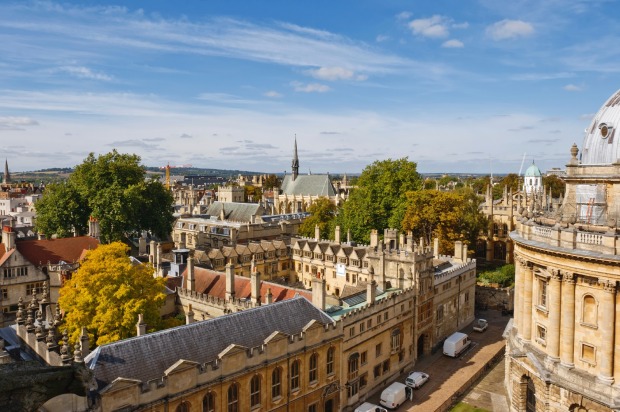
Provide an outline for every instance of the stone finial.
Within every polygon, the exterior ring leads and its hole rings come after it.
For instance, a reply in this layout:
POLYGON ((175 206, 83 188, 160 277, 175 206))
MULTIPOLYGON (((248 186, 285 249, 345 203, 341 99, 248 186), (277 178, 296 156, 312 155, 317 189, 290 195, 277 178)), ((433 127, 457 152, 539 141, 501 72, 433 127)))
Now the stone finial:
POLYGON ((81 346, 81 351, 82 357, 84 357, 88 356, 89 352, 89 346, 90 348, 89 341, 89 337, 87 331, 85 327, 82 327, 81 332, 80 340, 81 346))
POLYGON ((61 351, 60 349, 62 363, 66 364, 67 363, 71 360, 71 357, 69 353, 68 337, 68 333, 67 329, 64 329, 63 333, 61 351))
POLYGON ((35 333, 37 341, 42 341, 46 338, 45 337, 42 312, 38 309, 36 312, 35 333))
POLYGON ((42 298, 40 302, 41 304, 45 304, 49 303, 49 285, 47 281, 46 280, 43 284, 43 287, 42 298))
POLYGON ((77 341, 74 346, 73 359, 74 362, 77 363, 83 363, 82 353, 81 352, 80 345, 77 341))
POLYGON ((578 161, 577 156, 579 152, 579 150, 575 142, 571 147, 570 151, 571 155, 571 158, 569 162, 570 165, 574 165, 578 164, 578 161))
POLYGON ((23 313, 23 299, 21 296, 18 301, 18 310, 16 316, 16 322, 19 326, 20 325, 24 324, 23 313))
POLYGON ((59 304, 56 304, 55 311, 55 313, 53 325, 54 327, 58 327, 61 323, 61 315, 60 311, 59 304))
POLYGON ((56 349, 58 345, 57 345, 56 341, 55 330, 54 328, 49 328, 48 333, 46 340, 48 351, 52 351, 56 349))

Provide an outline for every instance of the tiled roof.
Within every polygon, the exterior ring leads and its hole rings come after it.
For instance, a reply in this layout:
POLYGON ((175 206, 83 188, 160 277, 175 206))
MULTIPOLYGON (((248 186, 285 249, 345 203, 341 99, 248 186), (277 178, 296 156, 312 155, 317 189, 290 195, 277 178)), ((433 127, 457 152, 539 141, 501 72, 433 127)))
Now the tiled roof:
POLYGON ((260 216, 265 214, 265 210, 260 204, 254 203, 245 203, 223 202, 215 201, 207 208, 207 214, 211 216, 220 217, 222 210, 224 211, 225 220, 240 222, 250 222, 252 216, 260 216))
POLYGON ((5 247, 3 246, 5 245, 0 243, 0 247, 2 248, 2 254, 0 257, 0 266, 6 262, 11 255, 12 255, 15 250, 16 249, 12 249, 7 252, 4 252, 5 247))
MULTIPOLYGON (((224 299, 226 295, 226 282, 225 273, 215 271, 203 268, 195 267, 194 271, 196 290, 197 292, 224 299)), ((311 300, 312 296, 310 291, 290 288, 276 283, 261 281, 261 287, 260 291, 261 299, 264 303, 269 287, 271 290, 273 302, 295 298, 296 293, 311 300)), ((240 299, 251 299, 251 283, 249 278, 236 275, 235 278, 235 298, 240 299)), ((187 269, 182 273, 183 281, 183 285, 187 285, 187 269)))
POLYGON ((100 244, 97 239, 87 236, 45 240, 26 240, 16 242, 16 248, 28 261, 35 265, 51 263, 57 263, 61 261, 71 263, 79 261, 83 251, 94 249, 100 244))
POLYGON ((281 193, 287 195, 300 195, 323 196, 335 196, 336 192, 330 180, 329 175, 298 175, 295 180, 292 179, 292 175, 285 175, 281 187, 281 193))
POLYGON ((100 346, 85 358, 86 365, 93 371, 100 389, 109 384, 118 377, 140 380, 144 382, 162 377, 167 369, 180 359, 201 363, 214 361, 222 351, 232 344, 248 347, 255 347, 260 345, 275 331, 291 335, 300 333, 309 322, 314 320, 324 325, 334 322, 329 316, 315 307, 304 297, 297 297, 293 299, 238 312, 212 319, 148 334, 100 346))

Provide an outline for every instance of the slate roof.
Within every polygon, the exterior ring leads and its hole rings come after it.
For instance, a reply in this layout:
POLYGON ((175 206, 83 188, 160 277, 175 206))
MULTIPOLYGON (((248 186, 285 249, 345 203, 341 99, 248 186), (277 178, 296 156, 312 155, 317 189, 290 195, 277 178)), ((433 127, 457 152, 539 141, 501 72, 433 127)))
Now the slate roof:
POLYGON ((161 378, 167 369, 180 359, 203 363, 215 360, 222 351, 232 344, 248 347, 255 347, 261 345, 267 337, 276 331, 291 335, 300 333, 309 322, 314 320, 324 325, 335 323, 328 315, 315 307, 306 299, 300 296, 290 300, 246 310, 212 319, 131 338, 100 346, 85 358, 86 364, 94 373, 100 390, 119 377, 144 381, 161 378))
POLYGON ((35 265, 51 263, 58 263, 61 261, 71 263, 79 261, 83 251, 95 249, 100 244, 97 239, 87 236, 45 240, 25 240, 16 242, 16 249, 30 262, 35 265))
POLYGON ((225 220, 228 220, 240 222, 251 222, 251 216, 261 216, 265 214, 264 208, 259 203, 249 203, 221 202, 217 201, 209 205, 206 213, 211 216, 220 217, 222 210, 224 211, 225 220))
POLYGON ((291 175, 285 175, 281 187, 281 193, 284 195, 300 195, 323 196, 336 196, 336 192, 330 180, 329 175, 298 175, 294 181, 291 175))

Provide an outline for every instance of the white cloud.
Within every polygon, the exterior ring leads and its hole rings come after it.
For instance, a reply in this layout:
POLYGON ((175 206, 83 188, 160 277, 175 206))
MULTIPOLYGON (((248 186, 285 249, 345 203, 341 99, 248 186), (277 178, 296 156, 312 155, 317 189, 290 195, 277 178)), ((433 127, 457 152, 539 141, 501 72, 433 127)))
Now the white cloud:
POLYGON ((367 79, 366 75, 357 74, 352 70, 347 69, 342 67, 323 67, 316 69, 312 69, 305 71, 305 73, 315 78, 322 80, 332 81, 343 80, 353 80, 362 81, 367 79))
POLYGON ((272 90, 271 90, 264 93, 264 96, 272 98, 278 98, 282 97, 282 94, 272 90))
POLYGON ((497 41, 501 40, 512 39, 520 37, 525 37, 534 34, 535 30, 533 24, 519 20, 510 20, 506 19, 495 23, 488 27, 487 26, 486 32, 488 36, 497 41))
POLYGON ((462 41, 454 39, 450 39, 452 40, 445 41, 442 45, 442 47, 447 48, 462 48, 464 47, 464 43, 462 41))
POLYGON ((435 15, 429 18, 412 20, 408 25, 414 34, 432 38, 447 37, 449 34, 448 24, 450 23, 449 19, 443 16, 435 15))
POLYGON ((298 82, 292 82, 291 84, 296 92, 301 92, 311 93, 314 92, 322 93, 332 90, 329 86, 317 83, 313 83, 305 84, 298 82))
POLYGON ((99 73, 95 72, 88 68, 83 66, 64 66, 58 68, 58 71, 68 73, 68 74, 77 78, 96 80, 105 81, 110 81, 114 78, 104 73, 99 73))
POLYGON ((573 92, 582 91, 583 89, 582 87, 572 84, 568 84, 563 87, 564 90, 573 92))
POLYGON ((0 117, 0 130, 24 130, 24 127, 29 126, 36 126, 40 124, 37 121, 29 117, 14 117, 8 116, 10 117, 0 117))
POLYGON ((384 42, 390 39, 391 38, 387 35, 385 35, 379 34, 381 35, 377 35, 375 40, 376 40, 377 44, 378 43, 384 42))
POLYGON ((396 19, 401 20, 405 20, 409 19, 412 15, 412 13, 407 11, 404 11, 396 15, 396 19))

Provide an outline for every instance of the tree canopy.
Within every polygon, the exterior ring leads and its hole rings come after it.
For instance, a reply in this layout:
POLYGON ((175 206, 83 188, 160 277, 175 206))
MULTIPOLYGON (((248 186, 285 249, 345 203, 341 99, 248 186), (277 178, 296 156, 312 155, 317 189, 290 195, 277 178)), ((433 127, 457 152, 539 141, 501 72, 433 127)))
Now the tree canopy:
POLYGON ((319 225, 320 234, 322 239, 328 239, 333 229, 333 224, 337 209, 337 208, 327 197, 321 197, 311 204, 307 211, 311 214, 308 218, 306 218, 300 227, 299 232, 300 235, 308 237, 314 237, 315 233, 315 226, 319 225))
POLYGON ((88 216, 98 220, 100 231, 100 240, 105 243, 122 239, 131 234, 146 230, 162 238, 169 236, 173 221, 172 208, 173 199, 171 193, 156 179, 146 179, 146 169, 140 165, 140 157, 134 154, 121 154, 115 151, 97 157, 92 153, 77 167, 66 183, 49 186, 40 200, 36 203, 37 215, 37 230, 48 235, 56 234, 61 237, 73 234, 82 234, 86 232, 88 216), (59 209, 66 209, 59 214, 59 209))
POLYGON ((353 240, 360 242, 368 242, 371 229, 376 229, 381 232, 386 228, 400 228, 406 208, 406 192, 419 190, 423 184, 422 178, 417 171, 417 163, 409 161, 406 157, 395 160, 389 159, 381 161, 376 161, 363 170, 357 181, 357 187, 351 191, 349 198, 344 204, 337 217, 337 222, 345 232, 350 229, 353 240))
POLYGON ((77 341, 82 327, 86 327, 92 344, 101 345, 136 335, 136 325, 139 314, 143 314, 144 320, 150 329, 158 329, 161 323, 159 311, 165 300, 164 287, 164 278, 154 278, 152 265, 134 265, 130 260, 128 254, 129 248, 121 242, 114 242, 107 245, 101 245, 87 254, 79 269, 73 274, 72 278, 62 286, 58 303, 64 314, 63 321, 72 342, 77 341))
POLYGON ((431 190, 411 191, 407 193, 407 204, 401 226, 405 230, 412 230, 415 237, 423 237, 428 244, 432 243, 433 238, 438 237, 440 242, 440 253, 452 255, 454 250, 454 242, 458 240, 465 241, 469 246, 474 245, 479 234, 486 226, 486 218, 477 210, 481 200, 471 189, 463 189, 446 192, 431 190))
POLYGON ((566 185, 564 181, 556 175, 543 176, 543 185, 550 189, 553 198, 559 198, 560 196, 564 196, 565 192, 566 185))

